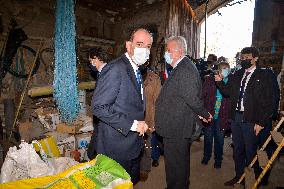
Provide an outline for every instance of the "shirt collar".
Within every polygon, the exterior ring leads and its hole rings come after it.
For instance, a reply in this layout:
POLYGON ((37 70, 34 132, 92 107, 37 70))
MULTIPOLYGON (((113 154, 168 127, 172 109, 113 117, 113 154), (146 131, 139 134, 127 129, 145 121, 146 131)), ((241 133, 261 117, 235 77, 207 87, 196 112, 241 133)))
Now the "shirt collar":
POLYGON ((246 74, 246 72, 250 72, 250 74, 254 72, 256 69, 256 65, 255 67, 249 70, 250 69, 246 69, 245 72, 246 74))
POLYGON ((98 70, 100 72, 101 72, 103 68, 107 63, 103 63, 98 70))
POLYGON ((125 54, 129 61, 135 73, 136 76, 136 73, 139 68, 132 60, 127 52, 125 54))
POLYGON ((182 56, 181 58, 177 60, 177 62, 173 65, 173 69, 177 67, 177 66, 180 62, 185 56, 182 56))

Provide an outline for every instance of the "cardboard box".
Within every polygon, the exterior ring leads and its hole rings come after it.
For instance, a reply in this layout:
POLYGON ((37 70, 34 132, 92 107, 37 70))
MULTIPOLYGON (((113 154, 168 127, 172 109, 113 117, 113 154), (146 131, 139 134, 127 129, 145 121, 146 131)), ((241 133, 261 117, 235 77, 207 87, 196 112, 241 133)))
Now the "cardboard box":
POLYGON ((80 125, 68 125, 64 123, 61 123, 57 125, 56 128, 57 132, 63 133, 76 134, 82 126, 80 125))
POLYGON ((76 140, 77 144, 77 149, 87 149, 89 145, 91 139, 92 133, 83 133, 81 134, 75 135, 76 140))
POLYGON ((76 140, 74 136, 71 136, 61 141, 57 142, 57 145, 59 149, 61 155, 65 156, 66 157, 71 157, 70 154, 70 152, 76 149, 76 140))

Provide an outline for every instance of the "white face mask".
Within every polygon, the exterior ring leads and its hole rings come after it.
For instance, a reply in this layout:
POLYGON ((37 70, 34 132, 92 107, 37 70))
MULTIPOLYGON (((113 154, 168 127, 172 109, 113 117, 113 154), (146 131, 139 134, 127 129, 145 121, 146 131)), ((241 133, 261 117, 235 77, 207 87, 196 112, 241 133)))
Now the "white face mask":
POLYGON ((150 51, 148 48, 139 48, 135 47, 134 50, 134 55, 132 57, 134 63, 138 66, 142 65, 149 59, 150 51))
POLYGON ((166 63, 171 64, 172 64, 173 60, 171 57, 169 52, 167 50, 164 55, 164 60, 165 58, 166 63))

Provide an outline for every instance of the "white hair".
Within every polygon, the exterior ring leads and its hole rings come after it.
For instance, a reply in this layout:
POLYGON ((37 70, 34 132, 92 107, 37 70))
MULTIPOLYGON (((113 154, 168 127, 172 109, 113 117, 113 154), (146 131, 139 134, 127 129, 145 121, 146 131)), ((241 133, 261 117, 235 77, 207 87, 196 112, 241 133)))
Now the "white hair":
POLYGON ((184 37, 182 36, 170 36, 172 37, 167 38, 165 42, 166 44, 171 41, 175 41, 179 47, 183 50, 184 55, 187 54, 187 43, 184 37))

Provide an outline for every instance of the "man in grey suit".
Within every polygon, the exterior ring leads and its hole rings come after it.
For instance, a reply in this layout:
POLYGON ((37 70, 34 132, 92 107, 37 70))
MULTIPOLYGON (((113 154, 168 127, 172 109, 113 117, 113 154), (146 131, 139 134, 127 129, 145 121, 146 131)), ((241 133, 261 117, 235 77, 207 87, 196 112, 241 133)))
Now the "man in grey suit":
POLYGON ((144 64, 149 57, 151 45, 152 45, 152 35, 146 30, 141 28, 134 31, 131 35, 130 39, 126 43, 127 52, 118 58, 105 65, 105 67, 100 72, 93 98, 93 115, 100 120, 94 129, 95 137, 94 143, 96 152, 99 154, 104 154, 120 163, 130 175, 132 181, 135 185, 139 180, 140 160, 140 156, 144 143, 142 136, 147 131, 148 127, 144 120, 145 104, 145 100, 141 75, 138 66, 144 64))
POLYGON ((205 110, 201 97, 202 83, 197 69, 190 59, 185 56, 187 52, 187 45, 184 37, 178 36, 167 38, 166 44, 165 61, 173 67, 171 74, 162 87, 160 94, 156 102, 156 109, 155 118, 156 132, 163 137, 167 189, 189 189, 190 155, 191 137, 194 131, 196 123, 199 119, 198 116, 208 123, 213 117, 205 110))

